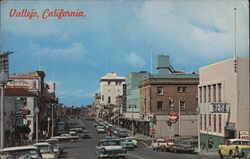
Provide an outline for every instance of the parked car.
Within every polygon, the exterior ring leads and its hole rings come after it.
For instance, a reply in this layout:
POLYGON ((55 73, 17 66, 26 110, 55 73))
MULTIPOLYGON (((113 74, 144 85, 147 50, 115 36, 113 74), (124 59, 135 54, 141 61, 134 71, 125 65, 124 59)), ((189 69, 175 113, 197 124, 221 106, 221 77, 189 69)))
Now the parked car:
POLYGON ((161 146, 164 144, 166 144, 166 140, 162 138, 158 138, 160 139, 154 139, 151 145, 154 151, 155 150, 161 150, 161 146))
POLYGON ((174 144, 176 140, 174 139, 165 139, 166 142, 163 142, 161 145, 161 150, 164 151, 169 151, 170 144, 171 145, 173 145, 174 144))
POLYGON ((134 148, 137 148, 137 139, 134 137, 126 137, 126 139, 131 139, 133 144, 134 144, 134 148))
POLYGON ((100 140, 97 147, 96 148, 96 155, 98 159, 105 158, 121 158, 125 159, 126 157, 126 149, 122 147, 120 139, 102 139, 104 140, 100 140))
POLYGON ((105 127, 101 125, 99 125, 95 128, 97 128, 97 132, 100 133, 105 133, 106 131, 105 132, 105 127))
POLYGON ((54 152, 53 148, 50 144, 46 142, 41 142, 43 143, 37 143, 33 145, 39 148, 37 149, 41 150, 40 151, 42 155, 42 158, 45 159, 58 159, 58 154, 54 152))
POLYGON ((133 152, 134 148, 134 144, 131 139, 126 138, 122 138, 121 141, 121 145, 127 150, 132 150, 133 152))
POLYGON ((121 138, 125 138, 128 137, 128 134, 126 130, 118 130, 117 135, 117 136, 121 138))
POLYGON ((64 149, 64 147, 61 143, 60 144, 58 139, 48 139, 44 142, 47 142, 51 144, 52 145, 57 145, 58 151, 59 149, 59 154, 63 153, 64 149))
POLYGON ((169 146, 169 151, 172 152, 176 153, 178 152, 193 153, 194 153, 195 148, 194 147, 190 141, 186 140, 179 140, 177 141, 173 144, 169 146))
POLYGON ((3 159, 26 159, 30 158, 35 159, 42 159, 42 155, 39 149, 35 146, 29 145, 31 146, 22 146, 10 147, 2 149, 0 149, 0 158, 3 159))
POLYGON ((79 136, 73 136, 67 133, 64 133, 59 136, 54 136, 50 138, 52 139, 58 139, 60 141, 79 141, 79 136))
POLYGON ((250 148, 250 141, 246 139, 228 139, 226 143, 227 144, 223 144, 219 145, 219 149, 218 152, 221 157, 221 158, 226 157, 242 157, 242 153, 241 150, 247 148, 245 149, 250 148))

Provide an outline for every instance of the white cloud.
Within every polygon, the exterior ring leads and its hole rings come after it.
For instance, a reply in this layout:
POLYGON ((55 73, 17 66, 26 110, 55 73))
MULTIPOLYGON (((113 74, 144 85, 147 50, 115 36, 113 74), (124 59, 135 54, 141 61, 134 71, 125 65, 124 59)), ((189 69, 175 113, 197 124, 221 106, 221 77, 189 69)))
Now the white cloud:
POLYGON ((46 47, 43 47, 38 44, 31 42, 29 45, 30 51, 34 53, 42 56, 46 56, 50 55, 50 57, 59 58, 57 57, 62 57, 77 58, 81 57, 87 53, 87 51, 85 47, 82 43, 73 43, 69 46, 65 48, 46 47))
POLYGON ((191 52, 193 57, 205 57, 223 55, 231 56, 233 52, 234 30, 234 7, 238 7, 237 16, 237 38, 238 44, 237 46, 239 54, 248 54, 248 49, 246 49, 248 45, 248 37, 249 33, 248 24, 248 11, 246 12, 245 8, 235 1, 228 1, 231 3, 225 3, 225 1, 210 1, 209 3, 206 1, 186 1, 184 4, 182 0, 180 1, 145 1, 141 9, 137 10, 136 22, 139 22, 141 27, 140 30, 143 34, 142 38, 148 37, 153 38, 151 37, 157 38, 157 43, 158 47, 165 47, 166 49, 173 48, 177 51, 179 47, 184 52, 178 52, 176 53, 188 56, 191 52))
POLYGON ((133 66, 144 66, 145 64, 145 62, 143 58, 139 57, 136 53, 133 52, 126 55, 126 57, 127 63, 131 64, 133 66))

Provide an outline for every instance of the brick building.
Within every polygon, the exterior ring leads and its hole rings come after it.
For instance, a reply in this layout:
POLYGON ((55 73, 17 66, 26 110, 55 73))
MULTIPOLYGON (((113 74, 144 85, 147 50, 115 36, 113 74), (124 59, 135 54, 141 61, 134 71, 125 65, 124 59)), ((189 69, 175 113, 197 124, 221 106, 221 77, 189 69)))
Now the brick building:
POLYGON ((156 130, 155 137, 162 137, 185 136, 192 136, 197 135, 197 116, 196 109, 198 105, 197 86, 199 82, 198 74, 193 73, 189 74, 183 72, 177 71, 170 65, 169 60, 169 56, 163 55, 158 56, 157 67, 158 73, 143 81, 141 81, 139 86, 140 90, 140 106, 141 108, 140 119, 137 126, 139 132, 143 133, 147 135, 151 135, 152 129, 156 130), (167 122, 169 120, 167 115, 171 112, 176 112, 179 118, 177 122, 169 126, 167 122), (172 104, 170 104, 170 99, 171 101, 172 104))

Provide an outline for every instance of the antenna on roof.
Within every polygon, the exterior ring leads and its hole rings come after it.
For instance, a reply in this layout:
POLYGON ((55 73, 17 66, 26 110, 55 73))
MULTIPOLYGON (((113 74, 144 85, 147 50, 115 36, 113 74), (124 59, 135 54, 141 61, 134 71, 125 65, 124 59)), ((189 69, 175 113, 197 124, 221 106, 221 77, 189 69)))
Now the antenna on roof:
POLYGON ((38 71, 41 71, 40 58, 38 58, 38 71))
POLYGON ((153 46, 151 46, 150 55, 150 72, 152 75, 153 71, 153 67, 152 64, 153 66, 152 56, 153 52, 152 54, 153 50, 153 46))
POLYGON ((105 60, 106 70, 106 75, 108 72, 108 66, 107 59, 105 60))
POLYGON ((237 8, 234 8, 234 17, 235 21, 234 28, 234 48, 235 46, 234 51, 234 58, 236 58, 236 14, 237 8))

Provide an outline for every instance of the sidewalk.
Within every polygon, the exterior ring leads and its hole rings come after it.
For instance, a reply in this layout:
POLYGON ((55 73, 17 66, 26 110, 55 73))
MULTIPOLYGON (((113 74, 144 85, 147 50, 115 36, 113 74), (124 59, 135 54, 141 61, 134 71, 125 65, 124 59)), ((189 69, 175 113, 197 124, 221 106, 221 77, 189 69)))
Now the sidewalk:
POLYGON ((215 150, 211 152, 212 151, 208 152, 205 150, 204 150, 198 153, 198 155, 199 159, 220 159, 220 157, 217 151, 215 150))

